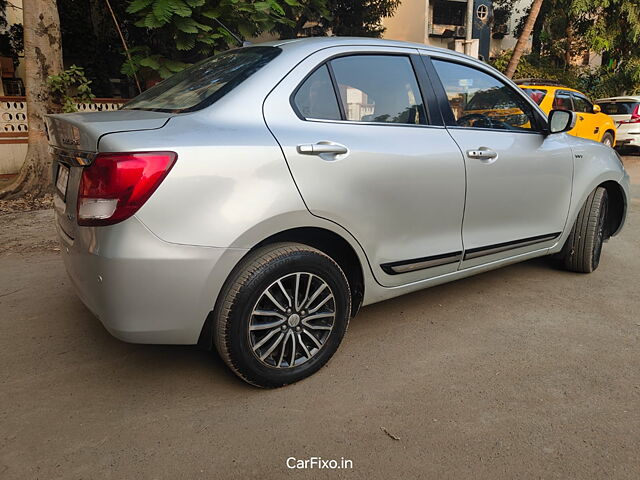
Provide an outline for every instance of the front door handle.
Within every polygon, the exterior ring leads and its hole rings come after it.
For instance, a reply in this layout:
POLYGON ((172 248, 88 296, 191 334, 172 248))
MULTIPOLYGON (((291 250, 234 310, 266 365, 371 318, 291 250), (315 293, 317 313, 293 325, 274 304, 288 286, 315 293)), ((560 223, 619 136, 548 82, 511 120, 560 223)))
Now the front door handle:
POLYGON ((474 158, 476 159, 487 160, 496 159, 498 155, 497 152, 494 151, 485 147, 480 147, 479 149, 473 150, 468 150, 466 155, 470 158, 474 158))
POLYGON ((297 146, 298 153, 308 155, 314 155, 331 154, 336 155, 345 154, 349 151, 345 146, 338 144, 326 142, 321 142, 314 144, 302 144, 297 146))

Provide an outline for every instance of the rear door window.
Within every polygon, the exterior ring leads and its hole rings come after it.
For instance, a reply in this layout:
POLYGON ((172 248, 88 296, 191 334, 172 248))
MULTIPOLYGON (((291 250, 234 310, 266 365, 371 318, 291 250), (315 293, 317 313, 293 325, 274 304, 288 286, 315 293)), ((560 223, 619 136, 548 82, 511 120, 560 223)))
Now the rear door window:
POLYGON ((316 119, 341 120, 341 117, 338 103, 327 66, 323 65, 313 72, 303 83, 298 89, 294 97, 294 104, 299 114, 306 119, 316 119))
POLYGON ((522 90, 539 106, 547 94, 547 90, 539 89, 527 88, 522 90))
POLYGON ((426 124, 426 113, 422 97, 410 59, 405 56, 379 55, 354 55, 334 59, 330 62, 338 88, 347 121, 364 122, 410 124, 426 124))

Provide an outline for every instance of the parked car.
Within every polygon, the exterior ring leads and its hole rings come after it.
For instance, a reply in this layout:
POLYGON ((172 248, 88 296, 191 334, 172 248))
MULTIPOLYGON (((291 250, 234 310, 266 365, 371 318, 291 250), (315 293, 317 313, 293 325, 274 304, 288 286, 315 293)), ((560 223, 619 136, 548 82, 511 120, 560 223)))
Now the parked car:
POLYGON ((566 135, 577 119, 572 111, 556 110, 547 115, 517 86, 489 66, 456 52, 401 42, 350 38, 318 38, 274 42, 227 51, 190 67, 139 95, 119 111, 49 115, 47 122, 53 157, 56 221, 67 271, 81 299, 113 335, 128 342, 214 345, 230 369, 253 386, 276 387, 300 380, 321 368, 337 350, 351 317, 363 306, 530 258, 553 254, 572 272, 592 272, 599 264, 603 242, 621 230, 629 201, 629 179, 617 154, 610 147, 566 135), (497 91, 498 104, 483 106, 491 111, 507 110, 497 123, 483 113, 464 113, 475 96, 497 91))
POLYGON ((606 114, 601 112, 600 106, 593 104, 586 95, 574 89, 561 85, 549 80, 525 79, 515 81, 540 107, 547 115, 554 109, 569 110, 577 113, 577 121, 575 127, 569 131, 569 134, 597 141, 609 146, 614 146, 616 142, 616 125, 613 119, 606 114))
POLYGON ((604 113, 608 115, 616 122, 617 130, 617 140, 615 146, 623 148, 628 147, 636 150, 640 148, 640 96, 623 96, 621 97, 613 97, 596 100, 596 103, 604 113))

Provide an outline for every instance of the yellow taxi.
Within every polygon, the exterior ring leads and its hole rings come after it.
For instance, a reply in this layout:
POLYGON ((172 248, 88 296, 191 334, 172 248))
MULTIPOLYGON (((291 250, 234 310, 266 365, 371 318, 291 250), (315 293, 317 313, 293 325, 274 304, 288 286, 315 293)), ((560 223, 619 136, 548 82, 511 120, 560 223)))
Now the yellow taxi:
POLYGON ((602 112, 599 106, 592 103, 587 96, 577 90, 561 85, 551 80, 523 79, 515 81, 541 108, 548 115, 552 109, 568 110, 576 112, 577 117, 576 126, 567 133, 580 137, 598 141, 610 146, 615 145, 616 135, 616 129, 614 120, 602 112))

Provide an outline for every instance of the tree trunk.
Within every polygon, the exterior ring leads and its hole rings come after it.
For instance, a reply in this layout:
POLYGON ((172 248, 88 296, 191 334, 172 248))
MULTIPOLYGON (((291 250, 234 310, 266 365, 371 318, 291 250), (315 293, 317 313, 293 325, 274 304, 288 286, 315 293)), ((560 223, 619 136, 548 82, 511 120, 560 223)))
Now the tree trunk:
POLYGON ((506 70, 505 74, 508 78, 512 78, 527 44, 543 2, 543 0, 534 0, 528 17, 524 25, 523 30, 515 46, 513 53, 506 70))
POLYGON ((62 70, 62 57, 60 28, 58 12, 55 0, 23 0, 24 43, 25 49, 25 76, 28 131, 28 148, 25 161, 15 181, 0 191, 0 198, 13 198, 27 195, 33 198, 41 196, 50 191, 51 176, 50 167, 50 159, 43 115, 60 111, 60 106, 54 103, 47 80, 49 75, 58 75, 62 70))

